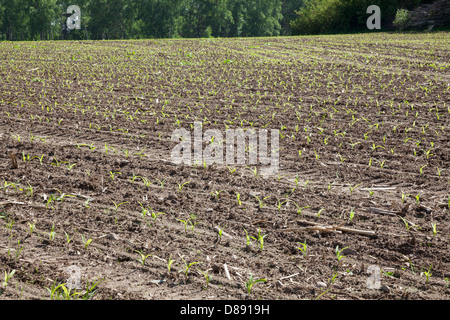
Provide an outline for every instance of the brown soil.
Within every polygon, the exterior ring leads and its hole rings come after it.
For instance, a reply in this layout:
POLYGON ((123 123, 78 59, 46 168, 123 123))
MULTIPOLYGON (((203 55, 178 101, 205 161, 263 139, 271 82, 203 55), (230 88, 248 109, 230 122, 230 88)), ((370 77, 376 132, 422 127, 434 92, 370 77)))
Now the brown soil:
POLYGON ((448 73, 450 54, 449 33, 420 35, 391 35, 387 34, 291 38, 78 42, 0 43, 0 273, 15 271, 7 286, 0 286, 0 299, 49 299, 51 285, 67 282, 67 267, 79 266, 83 293, 88 282, 101 280, 91 299, 446 299, 450 298, 449 211, 450 150, 449 141, 450 106, 448 73), (274 176, 255 175, 247 165, 177 165, 171 162, 172 133, 178 126, 189 130, 195 120, 204 121, 204 129, 251 128, 281 129, 279 173, 274 176), (382 287, 376 290, 367 286, 369 265, 379 267, 382 287), (245 286, 251 276, 268 281, 255 284, 249 295, 245 286), (209 286, 200 270, 212 276, 209 286), (257 240, 258 231, 265 236, 262 246, 257 240), (339 260, 336 250, 346 248, 339 260), (185 262, 192 265, 186 274, 185 262), (144 218, 141 205, 148 209, 144 218), (142 265, 140 252, 147 258, 142 265), (174 260, 169 273, 168 260, 174 260), (55 237, 49 237, 53 225, 55 237))

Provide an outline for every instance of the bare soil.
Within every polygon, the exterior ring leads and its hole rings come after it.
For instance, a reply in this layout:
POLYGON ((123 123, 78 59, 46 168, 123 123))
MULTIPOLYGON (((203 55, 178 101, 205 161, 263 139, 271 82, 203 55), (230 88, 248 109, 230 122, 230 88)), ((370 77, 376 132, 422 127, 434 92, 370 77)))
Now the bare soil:
POLYGON ((0 43, 0 273, 16 271, 7 284, 0 287, 0 299, 51 299, 48 287, 67 282, 69 265, 81 269, 81 292, 86 293, 86 285, 101 280, 90 299, 284 299, 448 299, 450 270, 449 239, 450 122, 449 33, 417 35, 392 35, 388 34, 286 38, 79 42, 0 43), (172 132, 179 127, 189 130, 195 120, 203 121, 205 129, 248 128, 281 130, 279 173, 270 177, 252 173, 253 165, 175 165, 170 155, 177 142, 171 140, 172 132), (380 286, 372 289, 366 282, 375 277, 368 269, 379 270, 380 286), (267 280, 254 285, 249 295, 246 285, 250 277, 267 280), (208 286, 203 271, 212 276, 208 286))

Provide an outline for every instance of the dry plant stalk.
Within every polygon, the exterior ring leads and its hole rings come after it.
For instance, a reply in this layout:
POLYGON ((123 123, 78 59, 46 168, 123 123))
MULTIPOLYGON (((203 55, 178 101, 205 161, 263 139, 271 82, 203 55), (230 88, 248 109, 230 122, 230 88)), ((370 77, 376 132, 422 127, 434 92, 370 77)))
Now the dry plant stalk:
POLYGON ((18 164, 16 156, 14 153, 10 153, 9 156, 11 161, 12 167, 13 169, 17 169, 18 168, 18 164))

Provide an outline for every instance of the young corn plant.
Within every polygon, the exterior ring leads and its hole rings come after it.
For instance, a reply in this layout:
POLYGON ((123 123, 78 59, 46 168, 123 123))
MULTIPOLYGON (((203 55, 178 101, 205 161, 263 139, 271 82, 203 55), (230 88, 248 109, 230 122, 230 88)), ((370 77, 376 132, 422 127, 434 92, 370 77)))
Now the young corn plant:
POLYGON ((419 194, 415 196, 416 202, 418 204, 420 204, 420 192, 419 194))
POLYGON ((206 285, 204 289, 207 290, 209 284, 212 279, 212 275, 209 274, 209 270, 203 271, 199 269, 197 269, 199 273, 200 273, 205 277, 206 285))
POLYGON ((244 228, 242 229, 245 231, 246 237, 246 247, 249 248, 251 243, 251 239, 246 229, 244 228))
POLYGON ((236 200, 238 205, 241 206, 242 202, 241 204, 240 196, 241 197, 240 193, 237 193, 236 191, 236 200))
POLYGON ((402 221, 404 222, 405 226, 408 231, 413 227, 417 227, 417 225, 412 224, 410 225, 407 220, 400 216, 399 216, 402 221))
POLYGON ((117 216, 118 208, 122 205, 126 204, 129 202, 124 202, 117 204, 113 201, 112 201, 114 205, 115 213, 117 216))
POLYGON ((426 281, 424 282, 428 283, 429 281, 429 279, 432 275, 431 271, 432 267, 432 266, 431 264, 427 271, 424 271, 420 274, 422 275, 420 276, 425 275, 426 279, 426 281))
POLYGON ((190 218, 185 220, 181 219, 175 219, 181 222, 184 226, 184 230, 186 234, 187 230, 188 224, 190 220, 190 218))
POLYGON ((326 211, 324 210, 326 209, 322 208, 316 213, 318 214, 316 214, 318 218, 320 218, 320 214, 321 215, 323 211, 326 211))
POLYGON ((260 228, 258 228, 258 232, 257 237, 253 237, 253 236, 250 238, 254 239, 254 240, 259 242, 260 246, 260 250, 262 251, 264 247, 264 240, 267 235, 266 233, 266 235, 262 235, 260 228))
POLYGON ((180 184, 176 183, 178 184, 178 189, 180 193, 185 185, 190 183, 190 181, 185 182, 180 184))
POLYGON ((70 239, 70 235, 65 231, 64 231, 66 239, 66 244, 68 244, 73 240, 70 239))
POLYGON ((349 216, 350 223, 352 223, 355 215, 355 213, 353 209, 352 208, 350 213, 349 216))
POLYGON ((271 197, 269 196, 265 197, 262 199, 261 200, 258 196, 254 195, 254 197, 258 200, 259 204, 259 208, 262 209, 264 206, 265 205, 264 200, 268 199, 269 198, 271 197))
POLYGON ((2 284, 5 288, 8 286, 8 281, 12 278, 16 271, 15 269, 10 272, 4 271, 5 277, 4 275, 4 280, 2 284))
POLYGON ((172 266, 175 261, 176 260, 172 259, 172 255, 170 255, 169 260, 168 258, 167 265, 168 273, 170 273, 172 266))
POLYGON ((55 231, 54 230, 54 222, 52 225, 51 231, 49 233, 49 240, 53 241, 56 235, 55 231))
POLYGON ((304 243, 299 242, 297 243, 301 246, 299 247, 296 248, 299 249, 302 253, 305 258, 307 254, 307 246, 306 241, 305 239, 304 243))
POLYGON ((311 207, 309 206, 301 207, 296 203, 294 201, 294 203, 297 208, 297 213, 300 218, 301 215, 303 210, 311 207))
POLYGON ((83 236, 85 235, 81 235, 82 241, 83 244, 85 249, 87 250, 89 245, 92 241, 92 239, 87 239, 83 236))
POLYGON ((71 300, 76 298, 78 296, 83 294, 81 293, 76 291, 72 293, 71 291, 73 291, 71 289, 66 287, 66 284, 62 283, 58 285, 56 285, 56 281, 55 281, 52 286, 51 288, 47 288, 50 294, 50 299, 53 300, 71 300))
POLYGON ((231 168, 228 166, 226 166, 231 174, 234 174, 236 170, 235 168, 231 168))
POLYGON ((431 223, 432 228, 433 236, 436 236, 439 231, 437 229, 437 223, 435 222, 436 223, 431 223))
POLYGON ((202 264, 199 262, 192 262, 188 264, 183 258, 183 257, 180 256, 181 260, 182 259, 184 263, 184 270, 180 270, 179 272, 184 272, 184 273, 187 279, 189 271, 192 266, 196 264, 202 264))
POLYGON ((156 179, 160 184, 161 189, 165 188, 164 187, 164 184, 167 179, 161 180, 157 178, 156 179))
POLYGON ((360 185, 362 184, 359 184, 355 186, 349 186, 349 188, 351 196, 352 196, 353 193, 356 188, 360 185))
POLYGON ((213 191, 210 192, 210 193, 213 198, 214 196, 216 200, 218 200, 221 192, 225 191, 223 190, 218 190, 220 191, 215 190, 213 191))
POLYGON ((277 203, 277 207, 278 211, 281 211, 281 208, 283 204, 287 202, 288 201, 283 201, 283 202, 280 200, 278 200, 277 203))
POLYGON ((266 279, 254 279, 252 274, 251 273, 249 280, 245 282, 245 286, 247 290, 247 294, 251 295, 251 291, 254 285, 258 283, 263 283, 267 281, 266 279))
POLYGON ((137 259, 137 261, 139 261, 142 265, 143 267, 145 264, 145 262, 148 257, 152 256, 151 254, 145 255, 142 251, 136 250, 134 251, 140 254, 140 258, 137 259))
POLYGON ((192 214, 191 213, 191 217, 188 221, 190 225, 191 232, 194 233, 194 229, 196 225, 200 223, 201 222, 195 222, 196 216, 192 214))
POLYGON ((341 253, 346 249, 349 247, 347 247, 340 249, 339 250, 339 246, 337 246, 335 250, 336 257, 339 263, 341 260, 342 259, 346 257, 341 253))
POLYGON ((34 221, 32 225, 29 221, 28 223, 29 227, 28 231, 30 235, 30 237, 33 233, 35 229, 35 227, 36 221, 34 221))
POLYGON ((258 177, 257 167, 252 168, 247 166, 246 168, 250 169, 253 173, 255 177, 258 177))

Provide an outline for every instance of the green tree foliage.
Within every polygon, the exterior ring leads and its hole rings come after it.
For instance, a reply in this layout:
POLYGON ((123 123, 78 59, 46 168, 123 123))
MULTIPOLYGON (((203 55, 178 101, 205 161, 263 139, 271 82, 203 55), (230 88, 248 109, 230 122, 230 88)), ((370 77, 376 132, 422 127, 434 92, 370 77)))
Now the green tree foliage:
POLYGON ((71 4, 81 8, 81 30, 71 30, 68 39, 119 39, 162 38, 231 37, 272 36, 295 34, 308 34, 349 32, 365 30, 367 16, 366 9, 369 5, 379 5, 382 10, 382 23, 386 25, 391 24, 398 9, 413 9, 415 5, 434 0, 72 0, 0 0, 0 40, 33 40, 62 39, 62 26, 66 19, 63 15, 71 4))
POLYGON ((382 27, 389 28, 391 26, 398 8, 412 8, 421 3, 430 2, 426 0, 304 0, 303 5, 297 12, 297 18, 290 23, 293 34, 311 34, 334 33, 357 32, 367 30, 366 25, 366 21, 369 16, 365 10, 371 5, 376 5, 380 7, 382 27))
POLYGON ((244 22, 242 32, 244 36, 276 36, 280 34, 281 26, 280 22, 283 18, 281 13, 282 3, 280 0, 246 0, 243 8, 244 12, 244 22))

